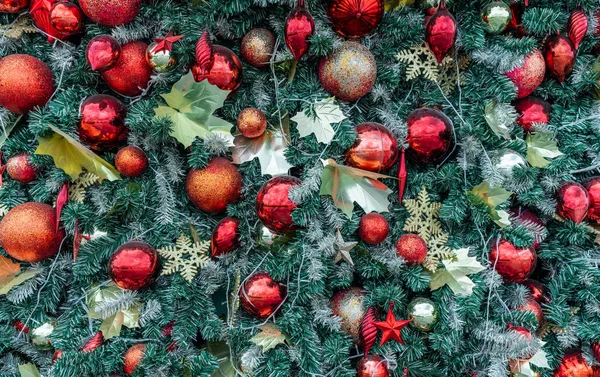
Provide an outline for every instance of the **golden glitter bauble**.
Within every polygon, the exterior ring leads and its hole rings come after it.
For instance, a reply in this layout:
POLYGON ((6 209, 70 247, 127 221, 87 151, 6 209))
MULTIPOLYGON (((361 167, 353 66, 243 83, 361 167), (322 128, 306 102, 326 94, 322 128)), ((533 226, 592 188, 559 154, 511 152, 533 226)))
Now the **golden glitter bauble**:
POLYGON ((351 41, 347 41, 326 58, 322 58, 319 68, 319 79, 325 90, 332 95, 343 101, 355 101, 371 91, 377 76, 377 69, 376 62, 374 57, 367 47, 359 43, 351 41))
POLYGON ((37 106, 44 106, 51 96, 54 91, 54 80, 52 72, 48 66, 39 59, 29 55, 23 54, 8 55, 0 59, 0 105, 13 112, 23 115, 37 106))
POLYGON ((139 366, 145 354, 146 348, 146 344, 136 344, 127 350, 124 356, 124 360, 123 371, 128 375, 134 372, 139 366))
POLYGON ((191 169, 188 174, 186 184, 186 191, 190 199, 197 208, 209 213, 220 213, 225 211, 228 204, 235 202, 241 197, 242 177, 237 168, 227 159, 220 157, 215 157, 209 162, 208 166, 202 169, 191 169))
POLYGON ((525 57, 522 65, 504 74, 517 86, 517 98, 522 98, 527 96, 534 92, 537 87, 543 82, 546 70, 546 64, 542 53, 536 49, 525 57))
POLYGON ((263 28, 255 28, 246 33, 241 42, 241 56, 250 64, 258 68, 264 67, 266 65, 270 62, 275 47, 276 37, 271 31, 263 28))
POLYGON ((267 121, 266 117, 262 111, 256 108, 249 107, 242 110, 238 116, 237 121, 237 127, 242 135, 248 138, 255 138, 263 135, 267 127, 267 121))
POLYGON ((353 339, 358 340, 360 331, 360 325, 367 309, 364 303, 365 293, 361 288, 355 287, 348 288, 350 289, 340 291, 334 294, 330 301, 333 315, 341 317, 341 329, 350 335, 353 339))
POLYGON ((33 202, 27 202, 11 209, 4 217, 0 223, 0 244, 9 255, 19 261, 32 263, 41 261, 57 254, 64 236, 64 232, 61 228, 56 232, 56 219, 55 210, 48 204, 33 202))
POLYGON ((144 173, 148 166, 148 159, 143 150, 135 146, 128 146, 120 149, 115 158, 115 166, 121 175, 128 177, 136 177, 144 173))

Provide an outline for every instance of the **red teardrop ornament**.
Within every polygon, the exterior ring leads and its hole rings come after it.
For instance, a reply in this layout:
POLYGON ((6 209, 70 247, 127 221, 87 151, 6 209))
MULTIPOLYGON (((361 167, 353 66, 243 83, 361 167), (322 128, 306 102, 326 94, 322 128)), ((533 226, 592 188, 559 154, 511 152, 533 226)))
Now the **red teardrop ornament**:
POLYGON ((575 48, 577 50, 580 43, 586 34, 588 30, 588 21, 586 15, 581 9, 577 9, 572 12, 569 19, 567 28, 569 37, 575 48))
POLYGON ((100 72, 105 71, 113 67, 117 62, 121 54, 121 47, 116 39, 109 35, 101 35, 90 40, 86 49, 86 57, 91 69, 100 72))
POLYGON ((302 56, 307 52, 310 44, 308 38, 314 33, 315 27, 314 20, 312 16, 304 6, 304 0, 299 0, 298 3, 297 8, 290 13, 286 21, 284 35, 285 33, 285 42, 292 53, 296 61, 299 61, 302 56))
POLYGON ((240 220, 232 217, 226 217, 217 224, 213 231, 211 239, 211 254, 214 259, 217 256, 226 254, 232 251, 239 246, 240 240, 239 228, 240 220))
POLYGON ((454 45, 457 33, 457 26, 456 21, 450 12, 447 11, 445 1, 443 0, 435 14, 430 17, 425 27, 425 41, 433 53, 440 64, 450 49, 454 47, 454 45))
POLYGON ((49 15, 50 17, 51 24, 56 30, 69 35, 77 34, 83 31, 84 26, 83 13, 77 5, 69 2, 59 2, 54 4, 49 15))
POLYGON ((579 183, 570 181, 572 182, 564 182, 559 188, 557 194, 557 211, 560 216, 566 219, 571 220, 577 223, 581 223, 586 217, 590 203, 587 190, 579 183))
POLYGON ((568 74, 572 71, 575 60, 575 53, 576 55, 575 47, 568 37, 558 34, 554 34, 546 40, 544 52, 544 57, 548 71, 560 82, 563 82, 568 74))

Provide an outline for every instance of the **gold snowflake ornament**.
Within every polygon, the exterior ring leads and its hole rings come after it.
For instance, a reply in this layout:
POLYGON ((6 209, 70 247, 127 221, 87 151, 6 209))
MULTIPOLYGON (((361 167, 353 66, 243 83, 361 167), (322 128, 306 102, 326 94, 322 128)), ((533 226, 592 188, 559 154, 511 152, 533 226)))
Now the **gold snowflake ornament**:
POLYGON ((12 39, 20 39, 24 33, 34 33, 38 31, 31 23, 31 19, 28 17, 22 17, 14 22, 6 25, 0 25, 0 36, 5 36, 12 39))
POLYGON ((69 190, 69 200, 80 203, 83 203, 85 198, 87 188, 94 184, 98 182, 99 177, 91 173, 87 172, 82 174, 70 185, 69 190))
POLYGON ((449 237, 448 233, 444 232, 441 223, 438 219, 441 207, 441 203, 432 202, 428 194, 425 186, 423 186, 416 199, 408 199, 404 201, 404 205, 411 216, 406 221, 403 229, 404 231, 418 234, 426 243, 428 247, 427 255, 423 265, 428 271, 435 272, 439 264, 442 259, 453 259, 455 255, 454 251, 445 245, 449 237))
POLYGON ((164 248, 158 249, 158 253, 167 260, 162 269, 162 275, 168 275, 178 273, 190 284, 197 274, 198 270, 203 268, 209 261, 208 252, 210 245, 209 241, 194 242, 186 236, 182 234, 177 239, 175 244, 164 248))

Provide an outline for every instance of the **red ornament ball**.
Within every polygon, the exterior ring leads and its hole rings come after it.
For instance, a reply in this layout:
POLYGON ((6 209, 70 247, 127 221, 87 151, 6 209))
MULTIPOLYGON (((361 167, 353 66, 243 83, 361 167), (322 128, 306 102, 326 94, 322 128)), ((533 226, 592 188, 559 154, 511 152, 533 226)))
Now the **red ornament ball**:
POLYGON ((124 356, 124 361, 123 370, 125 374, 129 375, 133 373, 139 366, 145 354, 146 348, 146 344, 136 344, 127 350, 124 356))
POLYGON ((239 230, 240 220, 232 217, 226 217, 217 224, 212 233, 211 242, 211 255, 213 259, 218 256, 230 253, 232 251, 238 247, 240 243, 240 235, 239 230))
POLYGON ((90 20, 101 25, 112 27, 129 23, 134 20, 140 10, 141 0, 79 0, 79 4, 83 11, 90 20))
POLYGON ((0 0, 0 13, 19 13, 21 10, 26 8, 29 4, 29 0, 0 0))
POLYGON ((358 234, 361 240, 366 243, 371 245, 375 245, 383 242, 388 235, 389 231, 389 224, 386 218, 378 213, 373 212, 363 215, 359 223, 358 234))
POLYGON ((533 124, 546 124, 550 121, 551 105, 547 102, 537 97, 530 96, 514 101, 514 107, 518 114, 517 123, 522 127, 525 132, 529 132, 533 124))
POLYGON ((600 342, 593 342, 591 345, 591 346, 592 353, 596 361, 600 362, 600 342))
POLYGON ((109 262, 109 273, 110 277, 116 285, 123 289, 132 290, 137 290, 148 286, 155 280, 160 268, 160 262, 156 250, 151 246, 146 243, 137 241, 129 241, 118 248, 113 254, 109 262))
POLYGON ((243 308, 252 315, 258 318, 267 318, 276 312, 286 297, 287 290, 285 286, 273 280, 267 272, 262 271, 256 273, 251 276, 244 282, 240 291, 240 303, 243 308))
MULTIPOLYGON (((195 81, 198 82, 207 79, 210 84, 215 85, 221 89, 231 91, 230 96, 241 86, 243 77, 243 69, 242 64, 238 56, 232 50, 220 45, 211 45, 211 63, 208 67, 204 67, 198 64, 192 65, 191 70, 195 81)), ((196 54, 198 62, 198 45, 196 54)))
POLYGON ((435 56, 439 64, 441 64, 445 56, 454 46, 457 33, 457 26, 456 21, 450 12, 446 9, 445 0, 442 1, 436 12, 429 18, 425 26, 425 41, 432 52, 435 56))
POLYGON ((237 127, 240 132, 244 137, 249 138, 255 138, 259 137, 263 135, 267 127, 267 121, 266 117, 262 111, 256 108, 248 107, 241 111, 237 118, 237 127))
POLYGON ((260 68, 269 64, 275 48, 276 36, 270 31, 263 28, 255 28, 248 31, 241 41, 241 55, 248 63, 255 67, 260 68))
POLYGON ((570 181, 562 183, 557 192, 557 211, 559 215, 565 219, 573 221, 576 223, 581 223, 586 218, 590 204, 588 192, 582 185, 576 182, 570 181))
POLYGON ((530 230, 533 234, 534 238, 533 242, 531 246, 536 250, 539 248, 540 243, 544 241, 547 235, 547 230, 544 222, 536 215, 531 211, 527 209, 519 208, 515 208, 508 211, 511 216, 511 221, 515 221, 516 223, 525 227, 530 230))
POLYGON ((39 59, 29 55, 23 54, 8 55, 0 59, 0 105, 13 112, 23 115, 37 106, 43 106, 48 102, 54 91, 54 79, 51 71, 47 65, 39 59))
POLYGON ((493 247, 489 255, 489 260, 495 270, 503 277, 504 281, 513 283, 525 281, 532 273, 536 266, 537 260, 537 255, 533 248, 517 248, 510 242, 502 239, 497 245, 493 247))
POLYGON ((116 92, 124 96, 136 96, 142 94, 147 87, 152 74, 152 70, 146 61, 146 57, 147 44, 140 41, 133 41, 122 46, 120 57, 115 65, 110 69, 101 73, 102 77, 108 86, 116 92))
POLYGON ((115 158, 115 165, 120 174, 127 177, 137 177, 144 173, 147 168, 148 168, 149 162, 147 157, 143 150, 135 146, 128 146, 119 150, 115 158))
POLYGON ((576 50, 573 44, 569 38, 560 34, 555 34, 547 38, 544 50, 544 56, 547 69, 559 82, 563 82, 568 74, 572 71, 575 61, 576 50))
POLYGON ((372 354, 370 355, 366 355, 360 359, 357 365, 357 372, 356 377, 389 377, 390 375, 388 369, 387 363, 381 356, 372 354))
POLYGON ((86 49, 86 58, 92 70, 103 72, 113 67, 119 59, 121 55, 121 46, 116 39, 108 35, 101 35, 90 40, 86 49))
POLYGON ((414 161, 422 163, 436 163, 441 161, 450 151, 454 141, 453 130, 453 122, 443 113, 435 109, 426 108, 422 108, 412 111, 407 117, 408 135, 407 141, 409 146, 405 153, 414 161))
POLYGON ((346 163, 351 166, 361 169, 380 173, 392 167, 396 160, 398 155, 398 149, 396 140, 389 130, 381 124, 372 122, 362 123, 355 127, 358 137, 354 144, 346 153, 346 163))
POLYGON ((367 47, 359 43, 351 41, 347 41, 327 57, 321 60, 318 71, 320 81, 326 91, 340 100, 352 102, 356 101, 371 91, 377 76, 377 69, 376 62, 374 57, 367 47))
POLYGON ((337 32, 346 37, 352 38, 356 38, 364 36, 372 32, 381 22, 384 11, 384 0, 329 0, 328 11, 328 15, 332 23, 333 29, 337 32))
POLYGON ((270 179, 262 186, 257 195, 256 202, 256 208, 257 214, 262 223, 266 227, 272 232, 278 234, 284 234, 289 231, 297 229, 299 227, 293 223, 292 212, 297 206, 288 196, 290 188, 301 183, 300 179, 290 176, 281 176, 270 179))
POLYGON ((587 215, 588 218, 599 222, 600 218, 600 176, 596 176, 588 179, 584 182, 584 186, 587 191, 589 200, 589 207, 587 215))
POLYGON ((28 183, 32 181, 36 178, 36 169, 32 165, 30 161, 30 154, 20 154, 10 157, 6 164, 6 170, 10 178, 21 183, 28 183))
POLYGON ((126 140, 128 133, 128 129, 125 123, 125 119, 127 111, 123 103, 116 98, 109 95, 100 94, 90 96, 83 101, 80 107, 80 121, 78 131, 81 141, 92 149, 100 151, 108 150, 117 146, 126 140))
POLYGON ((404 259, 408 265, 414 265, 423 263, 425 260, 427 255, 428 249, 427 245, 423 239, 419 235, 415 234, 405 234, 398 239, 395 246, 396 248, 396 254, 404 259))
POLYGON ((309 38, 314 32, 315 28, 314 19, 308 10, 304 6, 304 0, 299 0, 296 8, 289 14, 285 24, 284 33, 285 42, 292 53, 296 61, 299 61, 304 54, 308 51, 310 45, 309 38))
POLYGON ((364 302, 365 298, 365 291, 357 287, 352 287, 345 290, 339 291, 333 295, 330 301, 330 305, 332 310, 332 314, 341 318, 341 329, 350 335, 354 340, 358 340, 360 335, 360 326, 363 318, 366 313, 367 309, 364 302))
POLYGON ((534 92, 543 81, 546 70, 546 65, 542 53, 537 49, 526 56, 522 65, 504 74, 517 86, 517 98, 522 98, 527 96, 534 92))
POLYGON ((210 213, 219 213, 224 212, 229 204, 238 200, 241 196, 242 182, 242 177, 237 168, 227 159, 220 157, 216 157, 210 160, 208 166, 202 169, 190 169, 186 182, 186 191, 190 199, 195 206, 205 212, 210 213))
POLYGON ((84 24, 83 15, 79 7, 73 3, 61 1, 54 4, 50 12, 50 21, 53 27, 60 32, 71 35, 81 33, 84 28, 84 24))
POLYGON ((9 256, 19 261, 32 263, 39 262, 48 258, 52 257, 58 253, 62 241, 65 236, 64 230, 60 229, 56 230, 56 216, 54 208, 48 204, 33 202, 28 202, 20 205, 13 208, 5 215, 0 223, 0 244, 9 256))
POLYGON ((566 353, 562 359, 560 364, 554 372, 554 377, 598 377, 599 371, 588 364, 582 356, 580 351, 573 350, 566 353))
POLYGON ((50 13, 54 4, 58 3, 61 0, 31 0, 29 12, 33 21, 34 25, 47 34, 47 40, 52 43, 55 41, 55 38, 62 40, 67 40, 72 34, 61 32, 52 26, 50 13))
POLYGON ((528 288, 531 296, 536 302, 540 303, 544 303, 549 302, 547 290, 539 281, 531 279, 526 279, 522 284, 528 288))

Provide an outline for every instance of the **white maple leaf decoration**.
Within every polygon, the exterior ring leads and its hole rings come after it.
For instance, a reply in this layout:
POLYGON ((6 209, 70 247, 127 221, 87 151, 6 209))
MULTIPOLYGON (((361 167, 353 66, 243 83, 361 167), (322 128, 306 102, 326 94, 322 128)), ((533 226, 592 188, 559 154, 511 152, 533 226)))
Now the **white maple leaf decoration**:
POLYGON ((291 120, 297 123, 296 127, 299 133, 300 137, 306 137, 313 133, 319 143, 329 144, 336 133, 331 124, 336 124, 341 122, 347 118, 342 112, 339 106, 334 103, 334 98, 332 97, 320 101, 310 106, 310 108, 303 111, 298 112, 291 120))
POLYGON ((485 268, 479 263, 475 257, 469 257, 469 248, 462 248, 455 251, 457 257, 453 259, 443 259, 442 263, 444 267, 437 270, 430 281, 430 287, 433 291, 447 284, 457 296, 466 296, 471 295, 475 285, 468 276, 485 270, 485 268))
POLYGON ((196 243, 186 236, 182 234, 177 239, 175 244, 164 248, 158 249, 158 253, 167 260, 163 267, 161 275, 168 275, 178 273, 190 284, 197 274, 198 270, 206 266, 209 261, 208 252, 210 245, 210 241, 203 241, 196 243))
POLYGON ((252 160, 258 157, 261 168, 261 175, 269 174, 273 176, 284 175, 288 174, 289 169, 294 166, 289 164, 284 155, 287 148, 288 140, 286 135, 280 131, 275 131, 267 130, 264 134, 256 138, 247 138, 240 134, 235 135, 233 142, 234 146, 230 148, 232 153, 233 164, 241 164, 252 160))

